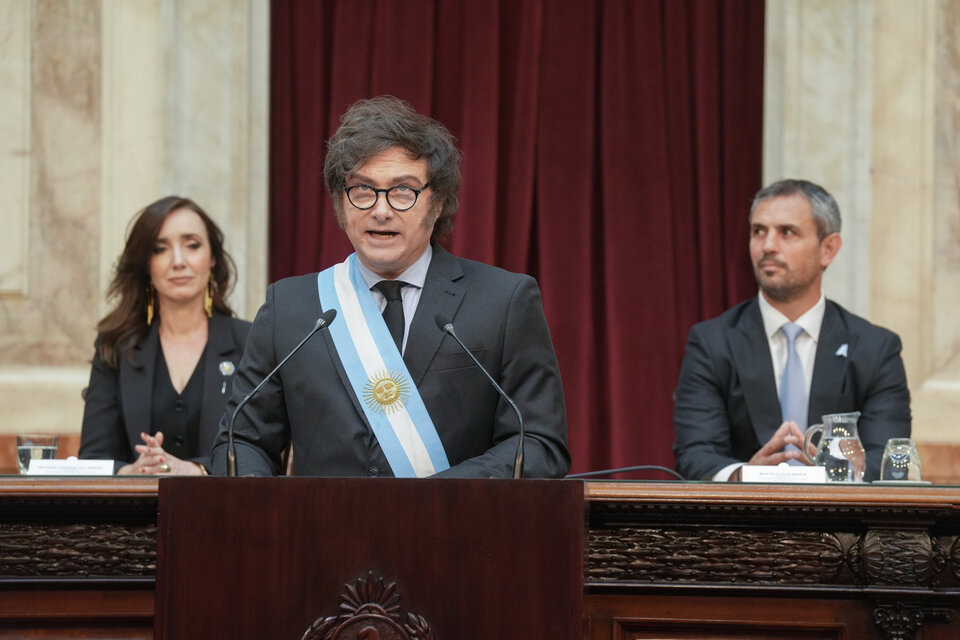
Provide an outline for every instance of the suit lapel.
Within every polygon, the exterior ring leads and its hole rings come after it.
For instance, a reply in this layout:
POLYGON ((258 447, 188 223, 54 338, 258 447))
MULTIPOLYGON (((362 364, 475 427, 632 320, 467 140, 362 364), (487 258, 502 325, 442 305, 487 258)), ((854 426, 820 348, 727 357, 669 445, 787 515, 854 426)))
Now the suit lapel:
POLYGON ((208 338, 204 353, 204 384, 200 420, 200 431, 199 436, 201 446, 206 441, 213 442, 224 410, 225 400, 231 389, 232 377, 239 363, 239 351, 234 343, 230 317, 215 313, 209 320, 208 338), (233 367, 224 367, 225 372, 221 371, 220 363, 231 362, 233 367))
POLYGON ((736 325, 727 329, 727 335, 731 356, 734 360, 749 418, 759 442, 766 443, 782 422, 781 411, 776 386, 771 355, 757 300, 754 299, 741 315, 736 325))
POLYGON ((836 353, 846 344, 848 353, 854 349, 857 336, 849 334, 838 309, 834 303, 827 301, 816 352, 808 412, 810 423, 819 422, 822 415, 835 412, 837 408, 837 401, 843 389, 843 384, 849 364, 848 356, 836 353))
POLYGON ((461 266, 457 260, 439 245, 433 244, 433 254, 416 312, 410 326, 404 359, 414 383, 419 386, 444 337, 444 333, 438 328, 435 319, 438 315, 452 322, 464 296, 463 275, 461 266))
MULTIPOLYGON (((436 325, 435 318, 438 314, 453 321, 464 295, 463 285, 459 282, 464 275, 458 260, 438 245, 434 244, 432 257, 416 312, 410 326, 404 361, 415 385, 420 385, 428 367, 439 347, 444 335, 436 325)), ((348 377, 329 331, 324 331, 322 336, 341 382, 347 390, 360 417, 366 423, 364 411, 348 377)), ((322 305, 317 294, 317 314, 322 313, 322 305)))
POLYGON ((121 399, 126 430, 131 447, 142 442, 140 432, 150 432, 152 409, 152 400, 156 360, 160 349, 158 333, 159 322, 154 322, 144 340, 134 348, 134 359, 140 368, 132 366, 125 356, 120 355, 121 381, 121 399))

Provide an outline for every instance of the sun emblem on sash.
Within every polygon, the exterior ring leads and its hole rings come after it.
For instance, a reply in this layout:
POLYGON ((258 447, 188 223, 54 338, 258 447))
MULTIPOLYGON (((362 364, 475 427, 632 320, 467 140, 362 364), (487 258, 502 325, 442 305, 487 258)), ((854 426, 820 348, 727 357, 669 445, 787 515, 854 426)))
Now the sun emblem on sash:
POLYGON ((364 386, 364 399, 368 407, 373 411, 379 413, 393 413, 402 409, 408 397, 409 383, 403 375, 395 371, 389 371, 383 370, 371 376, 364 386))

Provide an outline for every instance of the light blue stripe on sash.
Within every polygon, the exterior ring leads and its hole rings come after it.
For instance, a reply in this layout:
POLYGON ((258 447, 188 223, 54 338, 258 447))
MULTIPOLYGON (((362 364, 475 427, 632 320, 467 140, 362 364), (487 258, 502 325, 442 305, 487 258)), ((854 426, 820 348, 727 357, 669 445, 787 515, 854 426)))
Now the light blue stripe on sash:
POLYGON ((330 324, 330 331, 343 365, 370 425, 396 477, 424 477, 450 467, 441 441, 417 389, 356 264, 356 254, 352 254, 347 260, 318 274, 318 291, 324 308, 336 308, 343 321, 330 324), (384 414, 372 408, 366 403, 364 388, 371 376, 385 371, 398 373, 407 380, 407 398, 402 410, 384 414))

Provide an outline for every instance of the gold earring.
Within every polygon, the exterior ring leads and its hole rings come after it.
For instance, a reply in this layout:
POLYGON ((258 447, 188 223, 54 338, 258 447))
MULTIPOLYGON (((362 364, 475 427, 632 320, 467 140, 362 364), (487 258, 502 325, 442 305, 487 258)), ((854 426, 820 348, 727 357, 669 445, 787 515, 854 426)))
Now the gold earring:
POLYGON ((154 317, 154 290, 152 286, 148 286, 147 291, 147 297, 148 301, 147 308, 147 317, 146 322, 148 326, 150 326, 154 317))
POLYGON ((204 305, 205 311, 208 317, 212 317, 213 311, 213 297, 212 293, 213 283, 212 273, 209 278, 208 283, 205 295, 204 305))

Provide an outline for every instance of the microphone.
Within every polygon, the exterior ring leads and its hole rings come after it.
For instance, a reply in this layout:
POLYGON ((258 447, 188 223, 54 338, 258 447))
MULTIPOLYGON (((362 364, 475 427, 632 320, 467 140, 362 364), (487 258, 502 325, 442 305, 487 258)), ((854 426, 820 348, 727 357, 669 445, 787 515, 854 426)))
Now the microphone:
POLYGON ((513 478, 518 479, 522 477, 524 457, 524 440, 525 432, 521 413, 517 406, 507 393, 503 390, 489 373, 455 333, 453 325, 441 316, 437 315, 434 320, 441 331, 451 336, 457 343, 469 356, 503 398, 513 409, 517 415, 519 426, 519 434, 518 445, 513 468, 513 478))
POLYGON ((237 465, 234 441, 234 424, 241 410, 251 399, 277 372, 314 334, 331 324, 337 315, 336 309, 330 309, 320 315, 310 331, 245 397, 239 402, 231 417, 228 432, 228 448, 227 455, 228 477, 237 477, 237 465))

